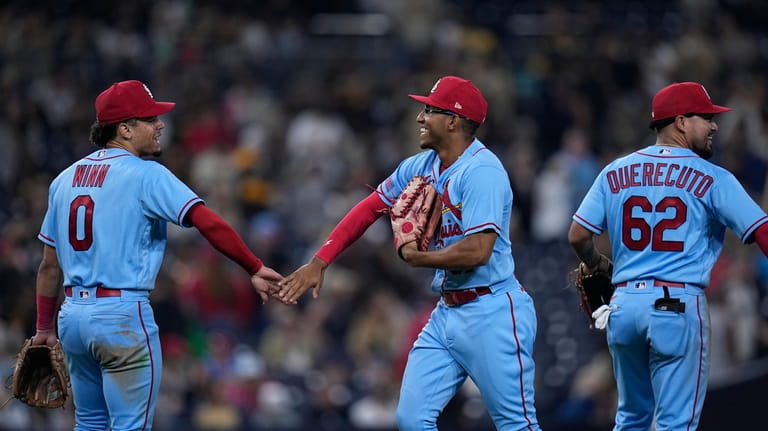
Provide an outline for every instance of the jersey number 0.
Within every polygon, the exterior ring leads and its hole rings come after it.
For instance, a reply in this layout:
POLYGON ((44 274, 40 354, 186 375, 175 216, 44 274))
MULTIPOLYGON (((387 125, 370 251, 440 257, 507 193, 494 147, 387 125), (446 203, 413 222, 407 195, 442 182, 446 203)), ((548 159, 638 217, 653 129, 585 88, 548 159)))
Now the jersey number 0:
POLYGON ((687 219, 687 206, 679 197, 666 197, 660 200, 654 207, 645 196, 635 196, 628 197, 623 206, 622 240, 626 247, 635 251, 644 250, 650 243, 652 251, 664 251, 679 252, 683 250, 684 245, 683 241, 672 241, 664 240, 664 231, 670 229, 678 229, 687 219), (638 206, 641 211, 647 213, 651 212, 666 213, 668 209, 674 209, 674 215, 670 218, 665 218, 659 221, 653 226, 649 225, 643 217, 633 217, 633 209, 638 206), (633 229, 639 233, 639 237, 634 239, 632 234, 633 229))
POLYGON ((94 202, 90 196, 86 195, 80 195, 73 200, 70 205, 68 223, 68 233, 69 241, 75 251, 84 251, 89 249, 93 242, 93 218, 94 202), (78 239, 78 226, 82 226, 83 237, 78 239), (83 211, 79 210, 83 207, 83 211))

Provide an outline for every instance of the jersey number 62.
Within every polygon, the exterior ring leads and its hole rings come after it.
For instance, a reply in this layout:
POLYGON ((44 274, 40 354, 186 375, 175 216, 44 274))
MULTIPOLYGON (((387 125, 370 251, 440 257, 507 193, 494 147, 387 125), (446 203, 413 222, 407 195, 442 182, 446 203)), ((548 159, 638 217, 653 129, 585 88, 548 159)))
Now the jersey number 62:
POLYGON ((687 205, 678 197, 664 197, 654 207, 646 196, 634 196, 628 198, 623 205, 622 230, 622 241, 628 249, 637 251, 645 249, 650 244, 653 251, 664 251, 679 252, 683 250, 684 245, 683 241, 669 241, 664 239, 664 231, 679 228, 687 219, 687 205), (672 208, 674 213, 671 218, 663 218, 651 227, 643 217, 633 217, 633 208, 638 208, 645 213, 665 213, 672 208), (639 237, 633 238, 633 231, 639 233, 639 237))

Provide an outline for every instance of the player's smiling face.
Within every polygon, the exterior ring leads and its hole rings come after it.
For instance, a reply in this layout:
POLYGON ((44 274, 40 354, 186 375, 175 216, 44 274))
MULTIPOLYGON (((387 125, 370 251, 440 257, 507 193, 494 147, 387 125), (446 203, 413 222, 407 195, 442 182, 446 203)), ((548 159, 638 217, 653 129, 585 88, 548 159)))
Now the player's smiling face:
POLYGON ((446 127, 446 121, 449 121, 454 117, 448 113, 427 105, 417 116, 416 121, 420 124, 419 135, 420 148, 425 149, 436 149, 439 144, 443 139, 443 134, 446 127))
POLYGON ((690 122, 691 126, 687 131, 689 143, 691 150, 704 159, 708 159, 712 157, 713 153, 713 144, 712 140, 714 135, 717 131, 718 127, 714 120, 714 114, 698 114, 686 119, 690 122))

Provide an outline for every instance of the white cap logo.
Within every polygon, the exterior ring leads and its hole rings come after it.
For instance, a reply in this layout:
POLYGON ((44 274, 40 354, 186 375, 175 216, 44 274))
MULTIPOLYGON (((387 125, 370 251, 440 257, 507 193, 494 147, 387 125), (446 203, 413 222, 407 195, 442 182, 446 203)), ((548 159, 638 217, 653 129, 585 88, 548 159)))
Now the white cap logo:
POLYGON ((143 87, 150 97, 150 98, 154 99, 154 98, 151 92, 148 87, 144 84, 142 82, 143 87))
POLYGON ((705 94, 707 98, 711 101, 711 98, 707 91, 703 85, 700 85, 705 94))
POLYGON ((437 89, 438 86, 440 82, 440 79, 438 79, 438 80, 434 85, 430 91, 430 93, 434 93, 437 89))

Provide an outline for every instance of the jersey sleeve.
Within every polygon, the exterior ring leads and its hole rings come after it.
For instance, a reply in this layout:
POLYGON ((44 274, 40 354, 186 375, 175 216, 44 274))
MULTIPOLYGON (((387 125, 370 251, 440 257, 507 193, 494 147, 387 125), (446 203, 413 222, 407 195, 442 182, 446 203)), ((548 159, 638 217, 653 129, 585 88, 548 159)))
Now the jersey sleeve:
POLYGON ((508 175, 500 168, 488 165, 482 165, 464 173, 462 192, 459 201, 463 203, 462 213, 462 221, 465 236, 491 229, 499 235, 503 232, 502 226, 504 215, 508 213, 504 208, 507 203, 512 201, 512 195, 508 175))
POLYGON ((435 152, 431 151, 418 154, 405 159, 400 163, 390 176, 389 176, 377 186, 376 190, 381 200, 390 207, 396 202, 399 194, 406 186, 411 179, 416 175, 424 175, 432 178, 436 178, 436 174, 430 172, 430 165, 435 156, 429 154, 435 152))
POLYGON ((55 248, 57 244, 56 231, 55 227, 57 227, 56 212, 51 209, 54 208, 52 197, 55 189, 58 183, 55 180, 50 186, 48 200, 48 208, 46 212, 38 235, 38 239, 45 244, 55 248))
POLYGON ((728 227, 737 235, 743 243, 750 243, 754 241, 754 233, 757 228, 768 221, 766 214, 746 191, 734 175, 726 171, 715 181, 711 194, 712 206, 716 209, 715 216, 719 222, 728 227))
POLYGON ((604 170, 597 177, 588 191, 572 218, 574 221, 590 231, 598 235, 602 234, 606 227, 606 208, 604 204, 605 200, 605 193, 604 170))
POLYGON ((192 227, 184 223, 184 219, 187 213, 194 204, 204 202, 195 193, 164 166, 158 163, 152 163, 143 178, 145 191, 143 204, 144 210, 150 217, 168 221, 183 227, 192 227))

